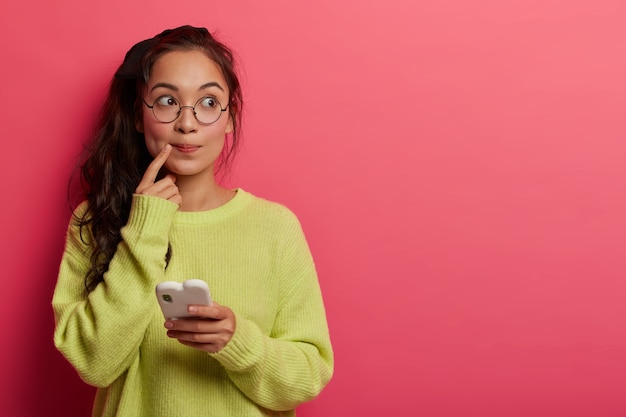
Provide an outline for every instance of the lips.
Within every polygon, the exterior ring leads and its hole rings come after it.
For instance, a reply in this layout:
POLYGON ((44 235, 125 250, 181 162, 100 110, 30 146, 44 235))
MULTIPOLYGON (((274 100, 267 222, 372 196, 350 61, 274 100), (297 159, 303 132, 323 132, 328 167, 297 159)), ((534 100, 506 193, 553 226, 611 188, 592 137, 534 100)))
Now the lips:
POLYGON ((177 144, 172 144, 172 147, 180 152, 185 153, 191 153, 199 149, 199 146, 190 145, 186 144, 181 144, 175 145, 177 144))

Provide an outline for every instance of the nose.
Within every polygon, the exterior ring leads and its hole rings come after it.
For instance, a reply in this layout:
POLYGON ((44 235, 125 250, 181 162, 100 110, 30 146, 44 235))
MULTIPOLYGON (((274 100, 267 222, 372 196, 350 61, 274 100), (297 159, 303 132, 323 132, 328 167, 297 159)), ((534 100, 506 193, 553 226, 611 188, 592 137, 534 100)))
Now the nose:
POLYGON ((197 128, 197 124, 198 122, 195 116, 195 111, 193 106, 181 106, 179 116, 175 122, 175 128, 179 131, 183 133, 187 133, 195 131, 197 128), (190 111, 184 111, 187 107, 190 111))

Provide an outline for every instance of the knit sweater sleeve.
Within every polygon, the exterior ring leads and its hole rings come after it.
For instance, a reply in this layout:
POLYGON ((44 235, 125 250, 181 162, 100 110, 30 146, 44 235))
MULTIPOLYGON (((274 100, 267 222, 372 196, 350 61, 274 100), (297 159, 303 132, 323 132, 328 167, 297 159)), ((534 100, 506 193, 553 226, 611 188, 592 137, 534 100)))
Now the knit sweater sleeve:
POLYGON ((322 297, 313 260, 299 222, 294 214, 288 213, 284 237, 278 247, 277 272, 283 288, 279 310, 271 334, 266 336, 253 321, 236 315, 237 327, 234 336, 222 350, 212 355, 224 366, 231 380, 252 400, 263 407, 278 411, 290 410, 301 404, 314 398, 321 392, 332 376, 334 360, 322 297))
MULTIPOLYGON (((55 318, 54 344, 74 367, 85 382, 98 387, 106 387, 126 371, 139 352, 139 346, 152 316, 149 312, 154 302, 154 282, 163 278, 168 244, 168 231, 177 208, 177 204, 155 197, 134 195, 127 225, 121 229, 122 238, 104 276, 104 281, 88 294, 85 289, 85 280, 92 252, 87 231, 71 222, 68 228, 66 245, 52 302, 55 318)), ((84 203, 75 213, 80 217, 86 208, 84 203)))

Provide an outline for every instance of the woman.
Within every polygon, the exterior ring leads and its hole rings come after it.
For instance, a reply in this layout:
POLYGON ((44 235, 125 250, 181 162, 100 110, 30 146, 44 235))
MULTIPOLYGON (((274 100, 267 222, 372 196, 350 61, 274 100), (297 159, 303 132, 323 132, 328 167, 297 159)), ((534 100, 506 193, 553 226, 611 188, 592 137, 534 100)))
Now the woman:
POLYGON ((216 172, 226 167, 238 146, 242 96, 231 51, 205 29, 186 26, 168 30, 131 48, 113 79, 100 123, 80 170, 87 198, 75 211, 68 229, 66 246, 53 299, 56 324, 54 343, 87 383, 98 387, 92 416, 294 416, 296 406, 317 396, 333 375, 333 356, 321 294, 312 258, 297 218, 284 206, 256 197, 241 189, 227 189, 216 180, 216 172), (163 281, 184 281, 192 278, 207 281, 216 304, 188 306, 193 318, 164 321, 155 296, 155 285, 163 281))

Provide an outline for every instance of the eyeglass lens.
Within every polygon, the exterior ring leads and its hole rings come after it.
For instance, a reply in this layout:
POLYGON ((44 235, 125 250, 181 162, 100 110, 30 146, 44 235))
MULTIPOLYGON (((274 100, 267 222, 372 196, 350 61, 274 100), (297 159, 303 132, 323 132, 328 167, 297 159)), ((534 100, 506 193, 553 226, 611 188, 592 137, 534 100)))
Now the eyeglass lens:
POLYGON ((203 97, 197 101, 193 107, 189 106, 181 106, 179 102, 172 96, 163 96, 156 99, 152 107, 153 114, 159 121, 167 123, 172 122, 177 119, 182 109, 186 107, 191 109, 199 122, 205 124, 210 124, 217 121, 223 111, 220 103, 215 97, 207 96, 203 97))

